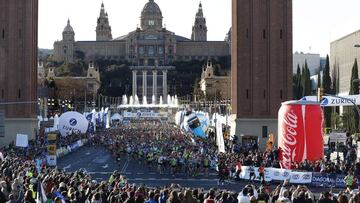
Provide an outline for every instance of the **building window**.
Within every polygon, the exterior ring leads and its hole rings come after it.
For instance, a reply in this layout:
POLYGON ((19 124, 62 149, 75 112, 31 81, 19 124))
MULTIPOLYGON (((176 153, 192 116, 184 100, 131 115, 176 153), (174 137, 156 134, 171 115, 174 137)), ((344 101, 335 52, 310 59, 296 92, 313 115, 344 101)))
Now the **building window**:
POLYGON ((158 54, 163 54, 163 47, 159 47, 158 52, 160 53, 158 54))
POLYGON ((283 32, 281 28, 280 33, 280 39, 284 38, 283 37, 283 32))
POLYGON ((280 99, 283 99, 283 90, 280 90, 280 99))
POLYGON ((249 31, 250 30, 246 29, 246 38, 250 37, 249 36, 249 31))
POLYGON ((155 25, 155 21, 153 20, 149 20, 148 25, 150 26, 154 26, 155 25))
POLYGON ((266 30, 264 28, 263 33, 263 39, 266 39, 266 30))
POLYGON ((139 49, 139 52, 142 56, 144 54, 145 50, 143 46, 142 45, 139 49))
POLYGON ((155 54, 154 53, 154 47, 153 46, 149 46, 148 50, 148 54, 151 55, 155 54))
POLYGON ((246 93, 246 98, 249 99, 249 90, 247 88, 246 93))
POLYGON ((266 126, 262 126, 262 138, 267 138, 268 134, 268 127, 266 126))
POLYGON ((2 39, 5 40, 5 29, 2 29, 2 39))
POLYGON ((4 99, 4 89, 2 89, 1 94, 1 98, 4 99))
POLYGON ((21 91, 22 90, 18 89, 18 97, 20 100, 21 96, 21 91))
POLYGON ((266 96, 266 90, 264 90, 263 93, 263 97, 265 100, 266 96))

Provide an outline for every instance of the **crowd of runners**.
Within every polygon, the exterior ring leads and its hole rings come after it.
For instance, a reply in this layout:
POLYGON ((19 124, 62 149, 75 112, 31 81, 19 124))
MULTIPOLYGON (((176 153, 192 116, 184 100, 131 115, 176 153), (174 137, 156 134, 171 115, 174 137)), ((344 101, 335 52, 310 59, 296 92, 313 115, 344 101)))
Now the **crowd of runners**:
MULTIPOLYGON (((73 173, 66 173, 58 169, 50 168, 42 164, 38 170, 35 159, 46 155, 46 147, 44 138, 36 141, 30 141, 29 147, 25 149, 17 148, 13 144, 1 149, 0 164, 0 202, 18 203, 22 202, 31 203, 38 201, 42 202, 69 203, 102 203, 139 202, 160 203, 167 202, 171 203, 212 202, 317 202, 359 202, 360 194, 354 184, 359 173, 359 165, 353 157, 353 148, 349 145, 343 161, 336 163, 325 160, 314 163, 302 162, 296 167, 300 170, 343 173, 348 174, 344 180, 348 189, 336 194, 329 190, 315 196, 306 186, 292 186, 286 181, 276 187, 263 181, 257 186, 250 184, 236 191, 231 191, 215 189, 205 190, 198 188, 185 188, 178 185, 165 186, 160 188, 152 188, 129 183, 124 175, 115 171, 108 180, 100 182, 93 180, 89 174, 80 170, 73 173)), ((175 176, 180 174, 192 177, 209 175, 210 171, 218 173, 221 181, 230 178, 237 178, 241 170, 241 166, 255 166, 259 167, 260 177, 264 172, 265 167, 279 167, 279 150, 274 147, 264 152, 255 147, 246 151, 222 153, 217 153, 217 148, 212 140, 195 137, 189 134, 185 134, 171 124, 156 122, 148 122, 125 125, 114 129, 100 131, 93 135, 74 135, 63 138, 59 137, 58 146, 66 146, 80 139, 87 138, 90 145, 103 146, 117 159, 133 159, 147 166, 147 170, 156 171, 160 174, 175 176)))

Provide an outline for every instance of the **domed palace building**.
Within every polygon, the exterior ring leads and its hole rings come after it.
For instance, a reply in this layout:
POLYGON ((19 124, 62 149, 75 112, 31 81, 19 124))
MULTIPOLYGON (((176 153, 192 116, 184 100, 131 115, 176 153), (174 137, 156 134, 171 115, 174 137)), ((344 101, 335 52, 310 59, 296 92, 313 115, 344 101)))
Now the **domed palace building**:
POLYGON ((159 65, 165 65, 169 64, 173 61, 180 61, 201 60, 211 58, 215 59, 222 56, 229 56, 230 52, 229 43, 225 41, 207 41, 207 27, 201 3, 195 17, 195 21, 192 30, 191 39, 176 35, 175 33, 168 30, 163 26, 163 17, 159 5, 153 0, 149 0, 145 5, 141 13, 140 21, 140 27, 124 36, 118 37, 113 39, 112 32, 108 15, 103 4, 101 5, 100 14, 97 20, 96 33, 96 41, 75 41, 75 32, 71 25, 69 19, 62 33, 63 37, 61 41, 54 42, 54 56, 57 61, 62 61, 73 62, 77 52, 83 52, 86 60, 93 60, 98 58, 120 60, 126 60, 135 65, 154 64, 157 60, 159 65))
POLYGON ((217 59, 217 58, 230 55, 230 46, 229 41, 207 41, 207 31, 206 20, 203 14, 202 4, 200 2, 192 30, 191 39, 176 35, 175 33, 168 30, 163 26, 163 18, 161 10, 157 3, 153 0, 149 0, 145 5, 141 13, 140 22, 140 27, 124 36, 113 38, 108 15, 102 2, 99 16, 97 20, 96 33, 96 41, 75 41, 75 32, 71 25, 69 19, 63 33, 63 40, 54 42, 54 56, 55 60, 60 61, 73 62, 79 53, 83 56, 86 61, 92 61, 98 59, 121 60, 128 61, 133 67, 133 79, 137 78, 139 72, 146 70, 142 75, 143 81, 142 88, 137 88, 136 80, 133 80, 133 95, 151 96, 161 94, 165 97, 167 92, 166 85, 166 70, 173 68, 169 66, 172 62, 177 61, 206 60, 210 58, 217 59), (153 80, 152 87, 146 88, 147 84, 148 72, 159 71, 159 75, 165 75, 163 81, 158 81, 164 85, 157 87, 157 75, 148 80, 153 80))

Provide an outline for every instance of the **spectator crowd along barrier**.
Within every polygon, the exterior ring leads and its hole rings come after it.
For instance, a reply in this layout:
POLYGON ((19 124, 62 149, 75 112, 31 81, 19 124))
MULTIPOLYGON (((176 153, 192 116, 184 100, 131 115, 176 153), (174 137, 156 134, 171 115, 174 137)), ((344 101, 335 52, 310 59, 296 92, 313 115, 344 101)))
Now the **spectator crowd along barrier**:
MULTIPOLYGON (((295 184, 306 184, 317 187, 328 187, 345 188, 346 186, 344 180, 345 174, 330 173, 310 172, 305 172, 289 170, 285 169, 273 168, 265 168, 265 174, 264 178, 266 182, 281 182, 288 179, 290 183, 295 184)), ((239 175, 240 179, 250 180, 250 166, 241 166, 241 172, 239 175)), ((258 170, 259 167, 253 167, 255 174, 255 181, 260 181, 260 176, 258 170)), ((357 184, 360 187, 360 182, 358 181, 357 184)), ((360 179, 360 177, 357 177, 357 181, 360 179)))

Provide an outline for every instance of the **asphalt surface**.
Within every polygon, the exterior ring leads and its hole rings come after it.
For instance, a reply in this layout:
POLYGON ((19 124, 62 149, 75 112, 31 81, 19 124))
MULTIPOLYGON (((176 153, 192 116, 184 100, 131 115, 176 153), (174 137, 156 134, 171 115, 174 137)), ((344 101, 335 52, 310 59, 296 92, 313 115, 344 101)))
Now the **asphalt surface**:
POLYGON ((173 184, 178 184, 184 187, 198 187, 208 189, 213 187, 233 190, 237 191, 240 190, 239 184, 233 181, 228 181, 223 185, 218 185, 218 180, 216 171, 210 171, 208 178, 201 174, 195 178, 193 177, 186 177, 186 175, 180 174, 173 176, 169 174, 159 175, 155 169, 149 169, 137 160, 125 157, 122 157, 118 163, 103 147, 90 147, 86 146, 58 160, 58 168, 65 170, 67 172, 73 172, 80 169, 86 170, 91 177, 99 181, 108 180, 113 171, 116 170, 121 174, 126 176, 130 184, 134 183, 138 185, 143 184, 152 187, 161 187, 173 184))
MULTIPOLYGON (((116 170, 121 174, 126 176, 129 183, 139 185, 145 185, 149 187, 161 187, 168 186, 172 184, 178 184, 183 187, 202 188, 206 190, 212 188, 225 189, 233 191, 240 192, 243 187, 250 183, 247 181, 226 181, 224 185, 218 185, 218 180, 216 171, 210 171, 209 177, 200 174, 199 176, 194 178, 179 174, 174 177, 168 174, 160 175, 155 170, 150 170, 137 160, 127 158, 126 156, 121 158, 119 162, 102 147, 93 147, 85 146, 58 160, 58 168, 65 170, 67 172, 73 172, 80 169, 85 169, 90 174, 92 178, 99 181, 108 180, 113 171, 116 170)), ((329 190, 329 188, 310 188, 313 193, 319 193, 325 190, 329 190)), ((271 188, 275 188, 279 183, 272 183, 271 188)))

